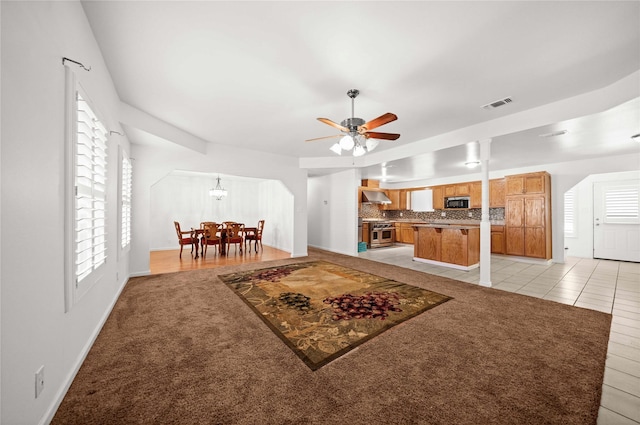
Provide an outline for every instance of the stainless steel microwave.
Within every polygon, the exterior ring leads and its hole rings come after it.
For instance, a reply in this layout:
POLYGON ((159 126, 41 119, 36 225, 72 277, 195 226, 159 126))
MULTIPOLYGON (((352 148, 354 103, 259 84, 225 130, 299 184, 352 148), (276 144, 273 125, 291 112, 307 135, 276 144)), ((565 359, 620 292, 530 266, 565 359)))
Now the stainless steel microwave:
POLYGON ((469 208, 469 198, 467 197, 457 197, 455 198, 447 198, 446 201, 445 208, 450 209, 460 208, 464 209, 465 208, 469 208))

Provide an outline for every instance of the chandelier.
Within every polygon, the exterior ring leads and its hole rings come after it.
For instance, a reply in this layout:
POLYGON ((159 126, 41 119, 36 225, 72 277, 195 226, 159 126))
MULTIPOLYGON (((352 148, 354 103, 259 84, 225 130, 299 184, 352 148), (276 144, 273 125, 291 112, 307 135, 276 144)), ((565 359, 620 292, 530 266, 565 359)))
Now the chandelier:
POLYGON ((209 195, 216 198, 217 200, 221 200, 225 197, 227 196, 227 190, 226 190, 221 186, 220 182, 220 178, 218 175, 217 179, 217 183, 215 187, 215 188, 209 190, 209 195))

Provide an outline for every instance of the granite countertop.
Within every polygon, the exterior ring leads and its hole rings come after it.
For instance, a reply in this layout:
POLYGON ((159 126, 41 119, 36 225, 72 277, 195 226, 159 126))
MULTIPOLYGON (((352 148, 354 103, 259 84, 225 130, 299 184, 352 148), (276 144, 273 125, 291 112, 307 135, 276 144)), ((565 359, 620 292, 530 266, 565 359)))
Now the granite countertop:
MULTIPOLYGON (((437 219, 433 220, 405 219, 363 219, 362 221, 363 223, 374 222, 381 222, 406 223, 416 224, 423 225, 436 225, 459 226, 471 226, 471 227, 480 225, 480 220, 457 220, 437 219)), ((490 225, 503 225, 505 224, 504 220, 490 220, 490 225)))
POLYGON ((434 223, 416 223, 413 227, 424 227, 433 228, 456 229, 476 229, 480 226, 476 224, 454 224, 434 223))
MULTIPOLYGON (((394 222, 406 223, 421 224, 446 225, 479 226, 481 222, 478 220, 445 220, 447 219, 437 220, 439 219, 426 221, 424 220, 407 219, 403 220, 401 219, 399 220, 391 220, 394 222)), ((504 220, 490 220, 490 225, 504 225, 504 220)))

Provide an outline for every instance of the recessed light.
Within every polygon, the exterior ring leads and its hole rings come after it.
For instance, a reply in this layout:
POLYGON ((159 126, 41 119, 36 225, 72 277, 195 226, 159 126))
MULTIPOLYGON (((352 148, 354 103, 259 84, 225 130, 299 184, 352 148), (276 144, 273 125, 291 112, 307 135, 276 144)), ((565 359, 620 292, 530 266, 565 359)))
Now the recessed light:
POLYGON ((469 168, 474 168, 479 165, 480 165, 480 161, 469 161, 464 164, 469 168))
POLYGON ((545 138, 558 136, 566 134, 569 131, 567 130, 561 130, 557 131, 543 134, 540 134, 539 137, 543 137, 545 138))
POLYGON ((631 139, 635 141, 640 142, 640 133, 636 134, 632 136, 631 135, 631 139))

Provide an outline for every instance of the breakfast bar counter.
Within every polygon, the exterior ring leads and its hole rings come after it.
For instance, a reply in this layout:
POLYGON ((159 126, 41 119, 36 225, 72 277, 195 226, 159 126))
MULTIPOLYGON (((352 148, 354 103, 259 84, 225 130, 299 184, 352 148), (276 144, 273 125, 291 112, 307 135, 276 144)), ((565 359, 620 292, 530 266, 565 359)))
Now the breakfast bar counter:
POLYGON ((480 245, 480 230, 478 225, 455 225, 447 224, 428 223, 413 225, 414 235, 414 256, 413 260, 427 263, 445 266, 463 270, 470 270, 479 267, 480 245))

